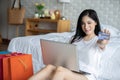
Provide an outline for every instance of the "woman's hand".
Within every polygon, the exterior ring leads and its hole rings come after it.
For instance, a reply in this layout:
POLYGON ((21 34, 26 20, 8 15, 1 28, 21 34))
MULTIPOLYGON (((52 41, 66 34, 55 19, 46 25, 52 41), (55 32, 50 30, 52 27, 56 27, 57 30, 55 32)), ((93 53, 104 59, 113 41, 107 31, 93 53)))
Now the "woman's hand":
MULTIPOLYGON (((97 44, 98 42, 98 46, 102 49, 105 49, 105 47, 108 43, 110 38, 110 33, 108 29, 107 31, 106 29, 102 31, 104 34, 109 35, 106 37, 109 37, 109 38, 98 39, 97 44)), ((102 35, 101 34, 101 36, 102 36, 102 35)))

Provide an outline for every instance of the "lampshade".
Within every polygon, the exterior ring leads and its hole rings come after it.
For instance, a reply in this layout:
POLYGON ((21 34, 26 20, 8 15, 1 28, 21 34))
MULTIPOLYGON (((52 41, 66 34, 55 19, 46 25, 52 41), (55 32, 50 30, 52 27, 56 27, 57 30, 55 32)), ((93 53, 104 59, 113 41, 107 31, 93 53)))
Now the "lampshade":
POLYGON ((70 3, 70 0, 59 0, 59 2, 64 3, 70 3))

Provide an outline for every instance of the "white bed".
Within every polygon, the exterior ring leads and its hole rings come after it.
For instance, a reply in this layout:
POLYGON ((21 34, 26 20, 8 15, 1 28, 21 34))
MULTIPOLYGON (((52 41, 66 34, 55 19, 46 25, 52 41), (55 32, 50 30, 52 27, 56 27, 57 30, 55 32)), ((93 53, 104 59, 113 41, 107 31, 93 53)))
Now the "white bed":
POLYGON ((25 53, 32 54, 33 58, 32 56, 33 62, 34 73, 35 72, 36 72, 42 68, 43 66, 41 55, 41 54, 40 39, 44 39, 57 41, 64 42, 68 42, 69 38, 71 38, 71 37, 74 33, 71 32, 67 33, 69 32, 66 32, 62 33, 50 33, 45 35, 41 35, 31 36, 21 37, 13 38, 10 42, 9 47, 8 45, 8 50, 11 52, 20 52, 25 53))
MULTIPOLYGON (((68 41, 71 37, 73 34, 74 36, 74 32, 66 32, 62 33, 51 33, 44 35, 29 36, 21 37, 13 38, 10 42, 8 49, 9 51, 14 52, 20 52, 25 53, 32 54, 33 58, 32 56, 33 64, 34 72, 37 72, 39 70, 43 67, 43 64, 41 54, 40 39, 45 39, 57 41, 64 42, 68 42, 68 41)), ((110 55, 109 57, 113 56, 114 52, 118 58, 119 55, 120 58, 120 56, 119 52, 120 54, 119 48, 120 50, 120 31, 117 29, 111 26, 107 25, 102 25, 102 28, 109 29, 111 33, 111 37, 109 45, 108 43, 107 53, 111 54, 110 55)), ((120 60, 118 59, 117 60, 120 65, 120 60)), ((112 62, 115 63, 117 62, 112 62)))

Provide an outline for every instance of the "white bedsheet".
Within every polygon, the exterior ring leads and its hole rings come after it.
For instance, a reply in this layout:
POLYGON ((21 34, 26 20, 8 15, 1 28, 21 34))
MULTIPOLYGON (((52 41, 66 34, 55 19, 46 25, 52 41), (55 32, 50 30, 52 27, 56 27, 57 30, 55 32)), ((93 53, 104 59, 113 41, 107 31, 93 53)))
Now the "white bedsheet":
MULTIPOLYGON (((44 35, 31 36, 21 37, 13 38, 10 43, 8 49, 9 51, 14 52, 20 52, 25 53, 32 54, 33 58, 32 56, 33 63, 34 73, 35 73, 39 70, 44 66, 43 63, 41 54, 40 39, 45 39, 57 41, 64 42, 68 42, 73 34, 75 33, 73 32, 66 32, 62 33, 51 33, 44 35)), ((107 46, 107 50, 104 52, 107 53, 103 55, 107 58, 103 58, 108 60, 103 60, 102 64, 104 65, 103 67, 105 68, 101 69, 104 72, 100 74, 102 75, 106 75, 105 76, 104 78, 109 77, 109 79, 107 80, 120 80, 119 73, 120 75, 120 58, 119 60, 120 54, 120 31, 117 31, 116 33, 115 29, 114 31, 110 31, 112 32, 111 35, 110 41, 108 45, 107 46), (107 72, 108 65, 109 66, 110 66, 108 70, 107 72), (108 61, 106 64, 105 61, 108 61), (110 70, 112 71, 109 71, 110 70)), ((113 29, 109 28, 112 30, 113 30, 113 29)))

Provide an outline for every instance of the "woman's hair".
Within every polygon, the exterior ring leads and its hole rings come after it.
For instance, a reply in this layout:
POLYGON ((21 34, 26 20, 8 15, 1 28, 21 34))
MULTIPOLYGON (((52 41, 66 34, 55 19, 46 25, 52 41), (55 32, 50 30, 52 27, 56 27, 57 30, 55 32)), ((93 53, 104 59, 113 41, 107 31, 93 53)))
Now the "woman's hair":
POLYGON ((71 41, 69 42, 71 43, 76 42, 74 41, 79 40, 85 36, 86 36, 86 35, 82 29, 82 18, 87 15, 88 16, 96 22, 98 24, 95 26, 95 30, 94 31, 97 36, 99 34, 97 33, 101 30, 99 21, 96 11, 91 9, 87 9, 83 11, 80 15, 78 19, 77 25, 76 32, 71 41))

